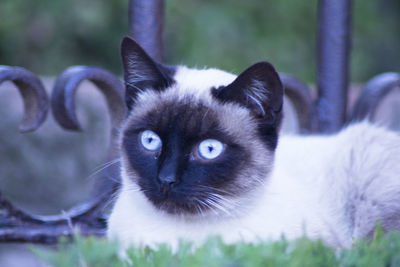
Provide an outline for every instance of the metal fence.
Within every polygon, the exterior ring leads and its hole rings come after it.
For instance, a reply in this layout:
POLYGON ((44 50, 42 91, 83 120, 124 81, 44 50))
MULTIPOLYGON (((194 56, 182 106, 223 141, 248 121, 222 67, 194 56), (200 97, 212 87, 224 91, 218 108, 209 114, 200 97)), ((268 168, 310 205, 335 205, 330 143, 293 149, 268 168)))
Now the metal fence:
MULTIPOLYGON (((318 0, 318 54, 317 85, 318 93, 315 99, 311 96, 309 86, 291 75, 281 74, 286 96, 291 100, 296 111, 301 133, 332 133, 337 131, 347 122, 372 117, 380 101, 391 92, 400 86, 400 75, 396 73, 384 73, 372 78, 365 86, 351 113, 347 111, 349 57, 350 53, 352 0, 318 0)), ((97 67, 75 66, 66 69, 56 80, 50 98, 50 100, 40 79, 33 73, 20 67, 0 66, 0 85, 5 81, 13 82, 22 96, 24 104, 24 116, 19 128, 22 133, 36 130, 45 120, 50 107, 57 122, 65 129, 79 131, 81 128, 75 112, 75 104, 74 97, 82 81, 87 80, 92 81, 105 96, 111 118, 110 158, 115 157, 114 143, 118 127, 126 115, 124 96, 124 85, 120 79, 108 71, 97 67)), ((16 208, 0 194, 0 242, 11 242, 54 243, 61 236, 72 236, 75 227, 84 235, 104 235, 106 226, 104 207, 115 189, 115 184, 110 183, 103 192, 89 201, 85 202, 62 214, 53 216, 37 216, 26 213, 16 208)), ((130 0, 129 12, 130 35, 138 41, 152 57, 162 62, 163 49, 162 38, 164 10, 164 0, 130 0)))

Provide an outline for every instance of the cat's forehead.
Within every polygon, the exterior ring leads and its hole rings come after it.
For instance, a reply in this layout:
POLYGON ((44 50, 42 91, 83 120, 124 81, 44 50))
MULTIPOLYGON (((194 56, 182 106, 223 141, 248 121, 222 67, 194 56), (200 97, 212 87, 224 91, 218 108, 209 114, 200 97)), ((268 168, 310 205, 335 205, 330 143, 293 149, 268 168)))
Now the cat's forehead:
POLYGON ((150 90, 145 92, 140 95, 125 124, 125 128, 129 128, 136 126, 140 127, 140 125, 133 125, 138 123, 151 125, 155 128, 159 127, 166 128, 171 127, 171 123, 176 122, 182 125, 186 125, 185 129, 189 131, 200 129, 207 131, 211 129, 221 130, 231 136, 235 136, 238 138, 243 138, 243 133, 250 134, 254 132, 255 135, 256 124, 250 115, 248 110, 235 104, 229 103, 220 103, 216 100, 210 100, 212 96, 208 99, 204 97, 199 97, 191 93, 177 94, 174 87, 164 92, 158 92, 150 90))
POLYGON ((176 82, 175 84, 182 93, 186 92, 194 94, 209 93, 210 88, 222 86, 227 85, 231 83, 235 80, 236 76, 230 73, 220 70, 211 68, 209 69, 190 69, 186 67, 182 66, 177 68, 174 78, 176 82))
POLYGON ((216 69, 190 69, 184 66, 178 66, 173 77, 174 83, 169 87, 162 90, 153 90, 150 88, 139 92, 135 101, 134 113, 138 113, 141 117, 156 105, 164 105, 167 103, 171 103, 180 102, 184 104, 193 105, 194 102, 198 102, 216 108, 217 104, 217 100, 212 97, 211 90, 218 87, 227 85, 231 83, 235 80, 236 76, 230 73, 216 69))
POLYGON ((132 116, 130 119, 130 130, 138 131, 142 131, 147 129, 155 132, 163 137, 171 136, 176 136, 180 138, 191 139, 217 138, 227 140, 229 139, 229 133, 222 129, 219 117, 217 111, 211 107, 203 104, 202 101, 198 101, 192 95, 187 95, 184 97, 174 99, 170 98, 156 104, 142 116, 132 116))

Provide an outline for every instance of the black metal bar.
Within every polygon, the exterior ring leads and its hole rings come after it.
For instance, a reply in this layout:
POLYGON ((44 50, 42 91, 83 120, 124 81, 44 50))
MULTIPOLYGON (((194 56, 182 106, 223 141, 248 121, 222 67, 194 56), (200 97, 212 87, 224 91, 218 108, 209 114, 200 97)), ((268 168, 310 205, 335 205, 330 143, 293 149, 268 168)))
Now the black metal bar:
POLYGON ((317 83, 318 87, 317 115, 319 120, 319 131, 327 133, 336 131, 340 129, 345 121, 347 104, 348 78, 349 61, 351 12, 352 0, 319 0, 318 45, 317 83))
POLYGON ((130 35, 145 49, 147 53, 155 59, 161 62, 163 58, 163 44, 162 39, 164 15, 164 0, 130 0, 129 9, 129 15, 130 35))
POLYGON ((365 119, 372 119, 373 116, 381 100, 388 94, 392 91, 400 88, 400 74, 396 73, 383 73, 372 78, 364 87, 359 98, 356 103, 350 117, 351 121, 359 121, 365 119))
POLYGON ((285 94, 289 99, 292 103, 295 109, 300 129, 300 133, 309 133, 314 131, 316 127, 316 122, 314 114, 313 100, 311 95, 311 91, 309 87, 298 79, 290 75, 282 73, 279 73, 279 75, 285 90, 285 94))
POLYGON ((49 105, 48 104, 48 96, 42 83, 36 75, 26 69, 18 67, 2 66, 0 64, 0 84, 5 81, 11 81, 16 85, 23 98, 24 104, 24 113, 22 121, 19 127, 21 132, 26 132, 33 131, 39 127, 45 120, 47 115, 49 105))

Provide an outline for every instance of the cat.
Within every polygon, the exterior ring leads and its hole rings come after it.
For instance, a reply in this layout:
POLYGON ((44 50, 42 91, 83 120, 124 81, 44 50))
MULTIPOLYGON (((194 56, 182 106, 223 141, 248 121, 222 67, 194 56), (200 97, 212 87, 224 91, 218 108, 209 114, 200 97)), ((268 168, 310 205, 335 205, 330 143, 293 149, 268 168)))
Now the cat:
POLYGON ((400 230, 400 138, 398 134, 364 121, 350 125, 337 134, 302 136, 279 134, 282 119, 283 87, 278 74, 269 62, 257 62, 237 76, 218 69, 190 69, 184 66, 170 67, 156 62, 132 39, 125 37, 121 45, 127 104, 130 113, 120 130, 121 188, 108 221, 108 238, 119 240, 124 248, 131 246, 155 246, 160 243, 165 243, 176 249, 180 240, 184 239, 200 246, 208 237, 218 235, 225 243, 244 242, 251 243, 285 238, 292 239, 305 235, 313 239, 321 239, 332 247, 348 247, 357 239, 371 237, 377 222, 386 230, 400 230))

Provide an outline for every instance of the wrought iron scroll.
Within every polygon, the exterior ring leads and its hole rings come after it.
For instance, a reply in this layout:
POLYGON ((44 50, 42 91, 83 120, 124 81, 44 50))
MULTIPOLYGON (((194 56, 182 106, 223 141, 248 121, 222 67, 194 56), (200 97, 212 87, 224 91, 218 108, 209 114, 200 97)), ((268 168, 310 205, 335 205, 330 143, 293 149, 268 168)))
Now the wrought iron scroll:
MULTIPOLYGON (((0 241, 15 242, 48 243, 54 243, 62 236, 71 236, 77 228, 82 235, 104 235, 105 223, 104 210, 109 201, 114 188, 110 183, 106 190, 95 196, 91 199, 61 214, 53 216, 35 216, 16 208, 0 194, 0 241)), ((63 127, 73 130, 80 130, 80 125, 76 118, 74 100, 76 91, 80 83, 86 79, 92 81, 102 92, 106 98, 111 115, 112 123, 112 139, 115 140, 116 129, 125 116, 124 93, 124 87, 121 81, 111 73, 99 68, 78 66, 69 68, 59 76, 54 86, 52 97, 52 108, 55 118, 63 127)), ((25 107, 25 112, 29 112, 28 119, 23 120, 23 130, 34 130, 44 121, 48 106, 48 97, 40 80, 33 74, 21 68, 4 67, 0 66, 0 83, 7 80, 13 81, 19 89, 24 99, 25 107)))
POLYGON ((313 107, 313 101, 310 88, 300 80, 290 75, 281 73, 279 73, 282 82, 285 89, 285 94, 293 104, 295 109, 300 128, 300 133, 310 133, 316 129, 316 124, 313 107))
MULTIPOLYGON (((92 82, 104 95, 107 102, 109 114, 111 115, 111 130, 108 157, 108 161, 112 161, 116 159, 117 155, 117 150, 116 145, 118 130, 126 115, 125 94, 125 90, 124 85, 120 79, 110 72, 98 67, 78 66, 74 66, 66 69, 56 80, 52 91, 51 102, 52 112, 57 122, 65 129, 79 132, 82 128, 76 116, 75 101, 75 97, 80 84, 85 80, 92 82)), ((119 176, 118 172, 119 168, 117 164, 110 164, 103 172, 104 176, 112 176, 114 179, 98 179, 95 186, 99 194, 109 197, 116 189, 118 185, 119 176)), ((103 202, 103 199, 98 200, 103 202)))
POLYGON ((375 111, 381 101, 385 96, 391 92, 396 89, 400 89, 400 74, 396 73, 383 73, 372 78, 364 87, 360 96, 355 105, 350 118, 353 121, 357 121, 365 119, 372 119, 375 111))
POLYGON ((45 120, 48 112, 48 97, 43 85, 39 78, 31 72, 25 69, 20 67, 0 66, 0 84, 6 81, 10 81, 14 83, 18 89, 23 99, 24 105, 24 113, 22 121, 19 127, 21 132, 28 132, 36 130, 45 120))
POLYGON ((62 214, 54 216, 38 216, 30 215, 16 208, 0 194, 0 242, 24 242, 48 244, 57 242, 58 238, 62 236, 71 237, 78 228, 81 234, 86 235, 95 235, 99 236, 104 235, 105 223, 102 212, 104 202, 108 199, 94 199, 76 207, 62 214))
MULTIPOLYGON (((112 129, 115 130, 122 122, 125 116, 126 111, 125 107, 124 94, 125 90, 122 81, 109 71, 96 67, 78 66, 74 66, 65 70, 57 79, 52 92, 51 101, 52 111, 55 118, 60 125, 66 129, 75 131, 79 131, 82 128, 77 118, 75 110, 75 94, 81 82, 85 80, 88 80, 94 83, 105 96, 111 116, 111 121, 112 129)), ((111 138, 115 138, 115 133, 112 133, 111 138)))

